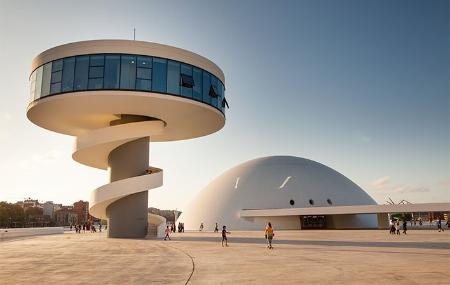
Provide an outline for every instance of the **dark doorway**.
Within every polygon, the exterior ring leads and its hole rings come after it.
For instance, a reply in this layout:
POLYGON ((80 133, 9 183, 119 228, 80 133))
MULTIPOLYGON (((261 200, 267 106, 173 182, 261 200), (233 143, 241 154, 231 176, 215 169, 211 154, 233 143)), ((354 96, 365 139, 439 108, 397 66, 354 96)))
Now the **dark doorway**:
POLYGON ((326 217, 322 215, 318 215, 316 216, 300 216, 301 224, 301 228, 304 229, 324 229, 326 225, 326 217))

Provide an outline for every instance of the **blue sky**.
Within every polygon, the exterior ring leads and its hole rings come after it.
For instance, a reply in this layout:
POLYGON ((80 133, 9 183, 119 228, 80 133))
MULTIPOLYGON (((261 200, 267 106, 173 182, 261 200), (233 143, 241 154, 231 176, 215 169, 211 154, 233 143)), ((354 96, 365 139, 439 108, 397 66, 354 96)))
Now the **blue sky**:
POLYGON ((134 26, 137 31, 137 39, 172 45, 193 51, 209 58, 221 67, 226 77, 226 96, 230 104, 225 128, 213 135, 186 141, 152 144, 150 151, 151 164, 165 169, 165 186, 151 191, 149 205, 165 208, 182 208, 206 184, 224 171, 246 160, 267 155, 293 155, 316 160, 341 172, 363 188, 381 204, 388 196, 397 201, 404 199, 416 202, 450 201, 449 6, 449 1, 160 1, 0 1, 0 81, 2 101, 0 105, 0 167, 0 200, 14 201, 27 197, 66 203, 81 199, 88 200, 90 191, 107 182, 107 173, 81 165, 71 160, 73 138, 44 130, 35 126, 26 119, 28 76, 32 58, 44 50, 57 45, 80 40, 109 38, 132 39, 134 26))

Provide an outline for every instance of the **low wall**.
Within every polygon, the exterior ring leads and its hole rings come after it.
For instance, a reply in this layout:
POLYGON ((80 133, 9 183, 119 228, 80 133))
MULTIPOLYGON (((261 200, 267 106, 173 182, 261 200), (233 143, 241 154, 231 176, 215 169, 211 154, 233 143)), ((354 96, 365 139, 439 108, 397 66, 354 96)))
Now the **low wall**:
POLYGON ((64 228, 62 227, 46 227, 44 228, 16 228, 0 229, 0 240, 3 240, 15 238, 32 236, 43 235, 59 234, 63 234, 64 232, 64 228))

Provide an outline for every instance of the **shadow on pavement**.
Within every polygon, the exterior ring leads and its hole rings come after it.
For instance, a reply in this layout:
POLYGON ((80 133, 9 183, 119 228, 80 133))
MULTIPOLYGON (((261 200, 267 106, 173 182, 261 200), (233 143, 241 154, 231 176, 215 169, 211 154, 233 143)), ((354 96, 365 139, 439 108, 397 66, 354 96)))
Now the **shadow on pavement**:
MULTIPOLYGON (((450 249, 450 242, 411 242, 405 241, 401 242, 385 241, 349 241, 327 240, 294 240, 278 239, 274 238, 274 244, 291 245, 321 246, 338 247, 372 247, 381 248, 385 247, 390 248, 401 248, 405 249, 409 248, 420 249, 450 249)), ((172 238, 172 240, 177 241, 206 242, 221 242, 221 236, 213 237, 205 237, 180 236, 172 238)), ((266 242, 264 238, 240 237, 234 237, 230 235, 228 238, 229 242, 233 243, 256 244, 265 244, 266 242)))

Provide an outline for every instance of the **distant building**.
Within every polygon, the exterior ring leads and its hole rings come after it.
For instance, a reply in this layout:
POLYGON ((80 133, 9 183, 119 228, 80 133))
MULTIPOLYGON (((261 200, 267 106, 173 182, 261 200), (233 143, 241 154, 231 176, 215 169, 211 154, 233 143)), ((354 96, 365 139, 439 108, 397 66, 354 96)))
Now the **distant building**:
POLYGON ((80 201, 74 203, 73 205, 73 209, 77 214, 77 222, 83 224, 89 221, 89 202, 80 200, 80 201))
POLYGON ((60 226, 64 226, 72 224, 79 223, 78 218, 78 213, 74 210, 72 206, 62 206, 61 208, 55 211, 55 219, 56 225, 60 226))

